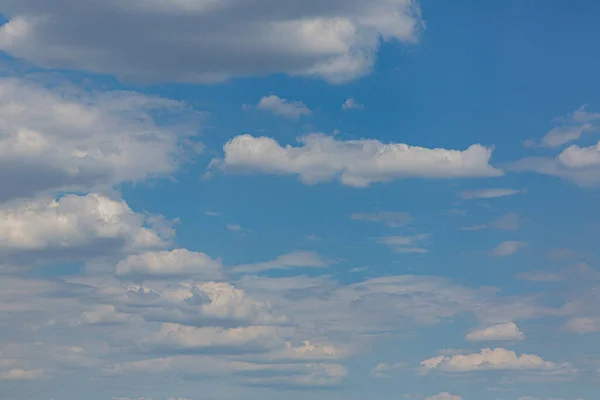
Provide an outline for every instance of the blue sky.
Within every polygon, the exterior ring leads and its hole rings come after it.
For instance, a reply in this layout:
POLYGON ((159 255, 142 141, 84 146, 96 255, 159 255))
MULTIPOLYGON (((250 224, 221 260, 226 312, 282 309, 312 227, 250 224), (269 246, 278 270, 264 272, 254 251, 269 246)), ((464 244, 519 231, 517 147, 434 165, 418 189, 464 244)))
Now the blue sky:
POLYGON ((0 0, 0 270, 0 397, 8 399, 101 400, 313 399, 502 400, 593 400, 600 380, 600 275, 598 264, 600 161, 600 54, 597 50, 599 4, 595 2, 374 0, 344 1, 195 0, 93 1, 0 0))

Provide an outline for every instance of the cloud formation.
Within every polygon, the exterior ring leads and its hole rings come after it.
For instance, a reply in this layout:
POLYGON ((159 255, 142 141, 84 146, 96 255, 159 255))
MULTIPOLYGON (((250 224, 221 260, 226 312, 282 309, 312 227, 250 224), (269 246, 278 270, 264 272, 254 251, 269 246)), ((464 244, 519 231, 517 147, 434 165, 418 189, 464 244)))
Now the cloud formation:
POLYGON ((318 77, 333 82, 345 82, 369 73, 375 64, 380 43, 389 40, 414 43, 423 25, 418 4, 413 0, 363 0, 350 2, 339 0, 324 2, 311 0, 292 5, 287 1, 274 3, 268 0, 236 1, 187 1, 159 0, 123 3, 119 0, 109 0, 105 2, 68 0, 50 6, 44 0, 3 0, 2 5, 3 13, 9 21, 0 28, 0 49, 10 55, 47 68, 72 69, 115 75, 125 79, 177 82, 217 82, 233 77, 252 76, 277 73, 318 77))
POLYGON ((112 185, 128 181, 138 181, 174 173, 180 164, 201 149, 200 144, 192 141, 197 132, 202 115, 187 108, 183 103, 133 92, 114 91, 110 92, 84 91, 69 84, 60 84, 50 88, 29 80, 3 77, 0 81, 0 187, 6 188, 0 192, 0 202, 19 197, 28 197, 44 191, 73 190, 88 190, 98 185, 112 185), (177 117, 177 123, 168 123, 170 117, 177 117), (156 116, 157 112, 162 114, 161 123, 156 116))
POLYGON ((446 178, 491 177, 502 175, 502 171, 493 167, 489 163, 493 150, 476 144, 463 151, 440 149, 430 149, 395 143, 385 144, 377 140, 361 140, 341 141, 334 137, 321 134, 313 134, 300 138, 300 147, 287 146, 283 147, 270 137, 255 137, 247 134, 233 138, 224 145, 224 158, 212 160, 211 167, 217 167, 230 171, 239 171, 283 175, 298 175, 301 181, 308 185, 338 179, 345 185, 363 188, 377 182, 385 182, 406 178, 446 178))

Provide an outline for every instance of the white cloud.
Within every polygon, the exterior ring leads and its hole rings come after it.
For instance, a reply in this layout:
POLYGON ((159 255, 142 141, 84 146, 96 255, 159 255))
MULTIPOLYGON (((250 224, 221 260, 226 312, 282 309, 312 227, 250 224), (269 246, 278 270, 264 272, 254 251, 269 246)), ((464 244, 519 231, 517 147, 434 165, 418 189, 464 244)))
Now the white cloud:
POLYGON ((520 172, 533 172, 545 175, 554 176, 567 180, 583 187, 597 187, 600 183, 600 141, 595 144, 587 147, 581 147, 577 145, 573 145, 565 149, 555 158, 537 157, 524 158, 509 165, 509 169, 520 172))
POLYGON ((342 105, 342 109, 345 110, 352 110, 350 109, 363 110, 364 106, 356 101, 356 100, 352 98, 349 98, 345 100, 345 101, 342 105))
POLYGON ((408 224, 414 220, 414 218, 410 213, 406 212, 379 211, 370 213, 363 212, 357 213, 350 215, 350 219, 355 220, 361 220, 373 222, 382 222, 391 227, 399 227, 404 226, 408 224))
POLYGON ((226 224, 226 228, 231 231, 238 232, 245 230, 240 225, 236 224, 228 224, 230 223, 226 224))
POLYGON ((461 197, 468 200, 479 199, 487 199, 503 197, 510 196, 523 192, 523 190, 512 189, 506 188, 495 188, 491 189, 484 189, 464 191, 460 193, 461 197))
POLYGON ((163 323, 158 332, 141 342, 140 346, 143 350, 156 351, 186 352, 193 351, 227 354, 239 354, 259 352, 267 352, 276 348, 284 346, 284 342, 279 332, 279 328, 274 326, 261 326, 255 325, 251 326, 231 328, 215 327, 196 327, 170 323, 163 323))
POLYGON ((469 341, 504 341, 525 340, 525 333, 521 332, 515 323, 509 322, 507 323, 494 325, 486 328, 472 331, 466 335, 465 339, 469 341))
POLYGON ((300 4, 283 1, 274 6, 269 0, 255 0, 250 3, 237 1, 185 1, 163 0, 123 3, 119 0, 110 0, 102 2, 86 1, 84 14, 79 11, 80 0, 67 0, 51 7, 44 0, 4 0, 3 13, 10 21, 0 28, 0 49, 10 55, 47 68, 73 69, 112 74, 124 78, 178 82, 216 82, 235 76, 250 76, 273 73, 322 77, 332 82, 344 82, 366 74, 372 70, 381 41, 394 40, 411 43, 416 42, 418 33, 423 27, 417 2, 413 0, 361 0, 352 2, 333 0, 324 5, 320 2, 306 1, 300 4), (119 38, 115 40, 115 26, 119 26, 119 38))
POLYGON ((159 279, 190 276, 201 277, 208 280, 219 280, 223 278, 222 264, 218 261, 211 258, 204 253, 194 252, 184 249, 176 249, 171 251, 149 252, 133 255, 119 262, 116 267, 116 276, 123 278, 128 278, 159 279))
POLYGON ((38 252, 45 252, 46 257, 50 253, 65 256, 87 254, 105 254, 107 249, 129 251, 165 247, 170 240, 172 234, 171 230, 152 229, 152 223, 158 221, 136 213, 122 200, 115 200, 99 194, 89 194, 84 196, 68 195, 58 199, 46 198, 17 202, 6 203, 0 206, 0 218, 3 222, 0 227, 0 253, 17 254, 21 256, 33 257, 38 252))
POLYGON ((455 395, 451 395, 450 393, 446 392, 442 392, 442 393, 432 396, 426 398, 425 400, 464 400, 461 396, 455 395))
POLYGON ((552 128, 542 139, 541 142, 541 146, 555 148, 573 141, 579 140, 585 132, 593 131, 598 129, 598 126, 593 124, 596 121, 600 120, 600 113, 587 111, 587 106, 585 105, 562 119, 563 125, 552 128))
POLYGON ((253 273, 270 270, 277 269, 308 268, 325 268, 330 265, 331 262, 323 259, 320 255, 314 252, 306 251, 296 251, 279 256, 274 260, 244 265, 241 265, 234 267, 234 271, 238 272, 253 273))
POLYGON ((553 370, 565 367, 545 360, 538 356, 533 354, 523 354, 519 356, 513 351, 507 350, 503 348, 498 348, 492 349, 486 348, 477 353, 464 355, 460 354, 449 356, 439 356, 425 360, 421 362, 424 371, 437 369, 449 372, 464 372, 486 370, 553 370))
POLYGON ((430 234, 417 234, 419 235, 407 236, 389 236, 378 238, 379 242, 386 245, 391 248, 394 252, 403 253, 426 253, 430 252, 426 248, 420 247, 423 241, 429 238, 430 234))
POLYGON ((275 95, 271 95, 261 98, 256 109, 269 111, 276 115, 292 119, 297 119, 302 116, 309 115, 313 112, 301 101, 290 101, 279 97, 275 95))
POLYGON ((357 187, 366 187, 375 182, 384 182, 405 178, 434 178, 489 177, 503 175, 501 171, 488 164, 493 150, 476 144, 463 151, 440 149, 430 149, 397 143, 385 144, 377 140, 362 140, 340 141, 334 137, 321 134, 313 134, 300 138, 301 147, 282 146, 270 137, 255 137, 246 134, 233 138, 224 145, 224 159, 216 159, 211 162, 211 168, 218 167, 230 171, 257 172, 282 175, 298 175, 301 181, 307 184, 312 184, 339 179, 345 185, 357 187))
POLYGON ((571 319, 566 322, 564 326, 568 331, 573 332, 579 334, 586 334, 598 332, 600 331, 600 318, 584 317, 577 317, 571 319))
POLYGON ((275 325, 288 323, 289 319, 284 315, 273 312, 269 303, 257 301, 248 296, 246 292, 227 283, 213 282, 182 283, 162 289, 152 290, 142 286, 138 287, 134 286, 128 288, 127 297, 120 301, 122 309, 139 313, 145 320, 152 321, 167 322, 202 327, 212 326, 231 327, 258 325, 275 325))
POLYGON ((491 252, 493 256, 497 257, 501 257, 510 256, 516 254, 518 251, 527 246, 527 243, 522 242, 518 241, 506 241, 497 245, 491 252))
POLYGON ((0 201, 18 197, 29 197, 38 192, 77 189, 87 190, 97 185, 114 184, 126 181, 137 181, 173 173, 189 154, 200 149, 199 145, 189 141, 196 133, 199 114, 189 110, 182 103, 155 97, 146 96, 131 92, 86 92, 69 84, 59 85, 49 88, 27 80, 3 77, 0 81, 0 187, 4 188, 0 194, 0 201), (161 122, 176 116, 177 124, 159 123, 156 114, 162 114, 161 122))

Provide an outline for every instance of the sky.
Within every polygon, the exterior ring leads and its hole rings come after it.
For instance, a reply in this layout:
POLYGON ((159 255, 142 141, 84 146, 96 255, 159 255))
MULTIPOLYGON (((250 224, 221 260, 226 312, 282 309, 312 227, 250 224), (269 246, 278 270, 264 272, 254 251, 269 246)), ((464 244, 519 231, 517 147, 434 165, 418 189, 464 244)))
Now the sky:
POLYGON ((0 0, 0 398, 8 400, 239 400, 243 399, 388 400, 594 400, 600 384, 600 271, 599 267, 600 201, 600 3, 591 0, 563 1, 302 0, 0 0))

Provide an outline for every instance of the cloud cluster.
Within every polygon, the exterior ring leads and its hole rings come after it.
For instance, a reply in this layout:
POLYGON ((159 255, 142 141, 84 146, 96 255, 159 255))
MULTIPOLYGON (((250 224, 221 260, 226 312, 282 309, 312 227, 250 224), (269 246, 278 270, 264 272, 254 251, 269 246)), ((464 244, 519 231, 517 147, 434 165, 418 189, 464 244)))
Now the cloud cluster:
POLYGON ((111 92, 85 91, 70 84, 62 84, 47 87, 30 80, 13 78, 1 78, 0 83, 0 186, 4 188, 0 193, 0 202, 21 197, 28 197, 44 191, 73 190, 88 190, 99 185, 112 185, 126 181, 137 181, 172 174, 182 162, 186 161, 186 155, 202 148, 191 141, 196 134, 201 115, 190 110, 183 103, 133 92, 115 91, 111 92), (178 123, 166 122, 177 116, 178 123))

